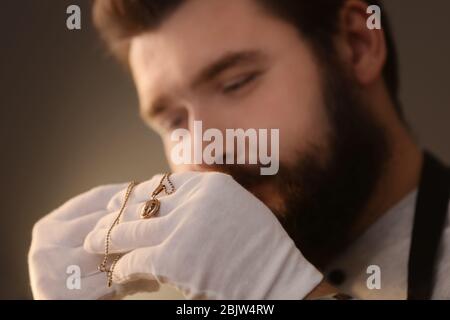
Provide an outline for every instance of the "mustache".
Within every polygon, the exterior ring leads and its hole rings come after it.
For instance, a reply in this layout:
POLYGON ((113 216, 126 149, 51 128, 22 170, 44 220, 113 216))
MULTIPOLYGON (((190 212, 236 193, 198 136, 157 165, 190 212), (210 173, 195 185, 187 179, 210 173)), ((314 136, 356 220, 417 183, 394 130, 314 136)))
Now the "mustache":
POLYGON ((261 175, 260 171, 261 165, 257 164, 226 164, 224 161, 224 164, 200 165, 199 167, 201 171, 207 171, 218 172, 230 175, 237 182, 241 185, 248 190, 250 190, 260 185, 276 181, 279 174, 280 176, 281 169, 278 174, 270 176, 265 175, 261 175))

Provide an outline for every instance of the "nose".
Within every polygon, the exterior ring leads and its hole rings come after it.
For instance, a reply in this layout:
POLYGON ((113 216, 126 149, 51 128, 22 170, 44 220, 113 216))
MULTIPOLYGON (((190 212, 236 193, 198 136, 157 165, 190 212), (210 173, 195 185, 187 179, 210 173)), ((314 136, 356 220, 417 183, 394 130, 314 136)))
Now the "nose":
POLYGON ((185 117, 183 127, 188 137, 176 141, 172 141, 165 143, 166 147, 166 152, 171 168, 175 172, 195 171, 200 172, 217 170, 217 163, 207 165, 212 161, 204 161, 203 152, 207 152, 206 147, 216 139, 207 135, 221 135, 223 141, 217 141, 222 145, 223 151, 214 155, 222 159, 225 148, 225 140, 226 124, 231 119, 222 113, 215 110, 214 106, 206 105, 200 101, 193 99, 189 99, 180 104, 178 108, 183 108, 185 117), (186 144, 182 149, 189 149, 187 157, 178 157, 173 153, 175 148, 181 149, 179 144, 186 144), (175 157, 179 161, 171 161, 175 157), (183 163, 180 163, 180 158, 183 158, 183 163))
POLYGON ((164 144, 167 158, 172 172, 179 172, 194 171, 199 172, 208 170, 202 161, 203 149, 205 145, 203 141, 203 134, 210 126, 211 116, 206 108, 202 108, 199 104, 194 102, 185 100, 177 105, 178 114, 183 116, 182 124, 177 128, 184 130, 179 134, 173 135, 174 131, 165 139, 164 144))

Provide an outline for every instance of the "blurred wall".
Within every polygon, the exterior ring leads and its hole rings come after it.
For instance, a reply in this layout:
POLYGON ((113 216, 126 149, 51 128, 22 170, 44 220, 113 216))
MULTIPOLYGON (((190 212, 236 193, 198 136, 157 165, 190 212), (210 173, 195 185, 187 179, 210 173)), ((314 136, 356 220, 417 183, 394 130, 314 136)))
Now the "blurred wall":
MULTIPOLYGON (((144 181, 157 172, 167 170, 159 139, 141 123, 138 114, 138 106, 133 86, 125 72, 106 55, 96 37, 90 21, 90 0, 1 0, 0 5, 0 103, 1 107, 0 130, 1 151, 0 162, 1 178, 0 255, 0 299, 31 299, 26 259, 32 226, 35 221, 70 198, 96 185, 134 180, 144 181), (70 31, 66 29, 66 7, 71 4, 78 4, 82 10, 82 31, 70 31)), ((450 125, 450 94, 447 77, 450 72, 449 18, 450 2, 446 0, 414 1, 389 0, 387 4, 398 43, 402 70, 402 98, 407 117, 421 143, 428 146, 445 160, 450 163, 450 125)))

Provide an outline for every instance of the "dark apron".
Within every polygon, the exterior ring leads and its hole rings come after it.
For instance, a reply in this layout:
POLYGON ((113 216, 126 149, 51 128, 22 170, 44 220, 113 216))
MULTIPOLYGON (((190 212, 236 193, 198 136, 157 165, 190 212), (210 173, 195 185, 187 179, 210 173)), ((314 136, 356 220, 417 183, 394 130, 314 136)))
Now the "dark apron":
MULTIPOLYGON (((416 202, 408 266, 408 300, 427 300, 432 298, 440 252, 442 235, 447 224, 447 216, 448 204, 450 196, 450 170, 441 163, 429 153, 425 151, 424 159, 416 202)), ((330 271, 327 277, 331 284, 338 286, 342 284, 345 280, 345 275, 340 269, 330 271)))
POLYGON ((441 163, 429 153, 425 152, 424 157, 424 161, 416 204, 408 266, 408 300, 426 300, 431 299, 435 283, 435 277, 438 266, 442 237, 447 221, 447 213, 450 194, 450 170, 441 163))

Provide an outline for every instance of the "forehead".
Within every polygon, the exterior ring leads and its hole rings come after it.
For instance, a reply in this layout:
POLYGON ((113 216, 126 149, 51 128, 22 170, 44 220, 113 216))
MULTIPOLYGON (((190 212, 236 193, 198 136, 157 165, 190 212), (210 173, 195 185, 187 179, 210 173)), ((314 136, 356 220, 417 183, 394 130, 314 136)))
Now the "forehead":
POLYGON ((129 58, 134 77, 139 86, 147 86, 157 83, 161 84, 167 80, 182 82, 190 78, 204 65, 227 52, 236 52, 246 50, 265 50, 269 55, 271 50, 286 50, 280 46, 289 44, 298 36, 294 28, 269 14, 254 0, 189 0, 182 4, 157 30, 149 31, 131 39, 129 58))

